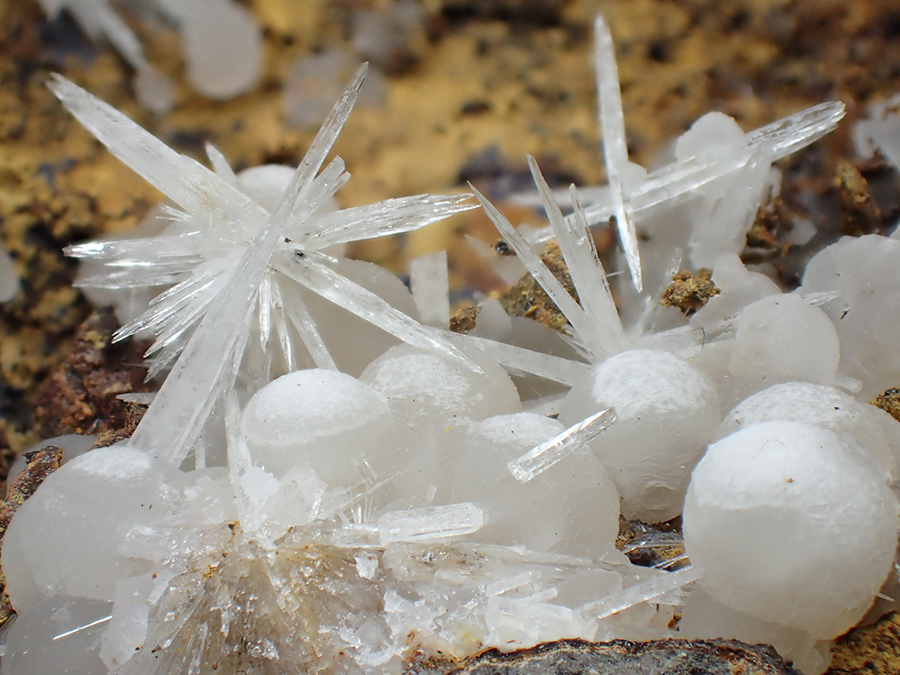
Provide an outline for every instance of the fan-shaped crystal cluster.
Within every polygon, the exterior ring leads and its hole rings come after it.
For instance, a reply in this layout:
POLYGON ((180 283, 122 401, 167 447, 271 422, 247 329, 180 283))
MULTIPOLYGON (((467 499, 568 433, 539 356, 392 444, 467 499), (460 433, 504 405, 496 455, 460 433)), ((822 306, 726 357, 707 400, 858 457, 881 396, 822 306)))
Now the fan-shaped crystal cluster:
POLYGON ((826 669, 828 642, 862 618, 894 566, 900 423, 862 400, 900 382, 896 355, 898 242, 882 235, 840 240, 812 259, 800 290, 788 294, 736 257, 761 200, 778 179, 772 162, 832 131, 844 112, 840 103, 822 104, 746 135, 724 114, 707 115, 676 142, 675 161, 651 173, 628 161, 611 38, 603 19, 597 21, 597 72, 608 186, 554 193, 529 159, 549 226, 522 233, 478 191, 474 194, 525 267, 568 319, 562 332, 504 315, 488 300, 471 336, 449 333, 446 257, 414 261, 411 291, 376 266, 342 258, 342 243, 419 228, 471 205, 466 197, 417 196, 339 210, 332 197, 348 177, 339 158, 324 162, 358 92, 365 71, 355 77, 296 170, 264 166, 235 175, 214 147, 208 151, 214 172, 175 152, 111 108, 59 77, 51 85, 63 104, 115 154, 170 198, 144 238, 80 244, 68 251, 85 262, 81 284, 116 304, 124 325, 118 337, 153 335, 151 373, 167 376, 131 440, 114 447, 74 453, 18 511, 5 536, 1 562, 17 617, 8 633, 2 674, 401 673, 413 657, 457 659, 489 647, 511 650, 550 640, 721 636, 771 643, 809 675, 826 669), (656 568, 634 566, 614 546, 620 514, 652 524, 682 515, 687 555, 656 568), (662 289, 681 267, 709 266, 720 293, 689 318, 657 303, 662 289), (590 227, 613 217, 618 227, 625 273, 610 282, 596 254, 590 227), (542 262, 537 248, 555 238, 577 293, 570 293, 542 262))

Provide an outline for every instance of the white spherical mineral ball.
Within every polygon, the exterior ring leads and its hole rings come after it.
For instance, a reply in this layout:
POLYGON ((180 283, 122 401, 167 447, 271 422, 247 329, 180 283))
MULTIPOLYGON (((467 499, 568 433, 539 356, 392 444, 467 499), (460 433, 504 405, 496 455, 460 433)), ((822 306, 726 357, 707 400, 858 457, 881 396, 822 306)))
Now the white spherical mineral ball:
POLYGON ((731 373, 745 379, 752 391, 780 381, 799 380, 821 384, 830 384, 834 381, 840 359, 840 344, 837 331, 828 316, 820 308, 812 306, 796 293, 770 296, 754 302, 743 309, 737 323, 737 331, 733 344, 729 369, 731 373))
POLYGON ((593 366, 585 379, 575 384, 563 403, 560 419, 565 425, 572 425, 609 406, 615 407, 617 422, 589 444, 607 469, 621 496, 623 514, 652 523, 667 520, 680 514, 691 470, 702 456, 720 421, 718 396, 714 382, 683 359, 669 352, 652 350, 632 350, 615 355, 593 366))
POLYGON ((900 360, 895 358, 896 345, 900 339, 900 324, 897 320, 895 308, 900 304, 900 241, 879 235, 868 235, 860 237, 845 237, 816 254, 808 263, 803 279, 802 293, 839 291, 841 296, 821 306, 835 325, 840 338, 843 372, 862 381, 864 386, 859 395, 862 400, 869 400, 900 382, 900 360))
POLYGON ((8 592, 14 607, 20 612, 50 595, 62 594, 112 602, 118 580, 149 571, 150 562, 129 557, 122 551, 131 530, 136 526, 152 527, 165 517, 175 494, 169 485, 177 480, 173 468, 143 452, 125 447, 111 447, 91 451, 72 460, 46 479, 36 493, 18 509, 3 539, 2 567, 6 577, 8 592))
POLYGON ((518 482, 508 470, 507 463, 565 430, 558 421, 533 413, 519 413, 489 418, 472 426, 466 434, 464 447, 455 458, 453 470, 453 501, 472 501, 485 511, 486 525, 472 537, 479 541, 505 545, 522 545, 531 550, 584 555, 600 555, 612 547, 618 530, 619 499, 615 487, 597 458, 586 449, 574 454, 524 484, 518 482))
POLYGON ((718 438, 723 438, 740 429, 766 421, 793 421, 811 424, 831 430, 839 435, 848 433, 866 450, 873 454, 894 479, 900 477, 900 423, 885 412, 874 406, 862 403, 843 392, 832 387, 801 382, 788 382, 770 387, 749 397, 740 403, 725 417, 718 433, 718 438))
POLYGON ((710 596, 725 605, 759 619, 803 630, 818 639, 831 639, 854 625, 864 614, 891 568, 897 543, 897 503, 888 486, 885 471, 848 436, 841 438, 828 429, 795 422, 766 422, 743 429, 712 445, 693 473, 684 508, 684 531, 687 554, 702 575, 700 583, 710 596))
POLYGON ((515 385, 501 367, 473 354, 473 362, 483 370, 479 373, 465 364, 442 355, 403 344, 392 348, 371 363, 359 378, 384 394, 401 417, 410 423, 435 427, 464 425, 496 415, 517 412, 522 408, 515 385))
POLYGON ((351 376, 336 371, 321 369, 308 369, 289 373, 275 380, 257 392, 243 410, 241 417, 241 431, 255 463, 279 478, 295 467, 311 467, 319 478, 331 486, 344 486, 359 482, 362 478, 356 467, 363 459, 382 454, 389 442, 392 430, 391 412, 385 397, 368 385, 351 376))

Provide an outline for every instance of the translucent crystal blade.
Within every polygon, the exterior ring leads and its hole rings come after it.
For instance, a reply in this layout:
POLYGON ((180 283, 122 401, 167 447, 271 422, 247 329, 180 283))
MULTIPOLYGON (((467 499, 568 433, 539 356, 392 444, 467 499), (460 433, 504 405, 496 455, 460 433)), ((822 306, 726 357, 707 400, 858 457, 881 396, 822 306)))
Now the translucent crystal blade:
POLYGON ((605 162, 617 229, 634 285, 638 292, 642 292, 642 278, 637 236, 629 204, 624 193, 621 174, 628 162, 623 109, 613 43, 609 28, 601 14, 595 19, 595 63, 599 101, 599 113, 605 162))
POLYGON ((218 207, 228 212, 265 219, 265 211, 252 200, 194 160, 175 151, 124 115, 61 76, 54 74, 48 86, 73 115, 118 158, 188 212, 197 213, 218 207))
POLYGON ((458 350, 434 328, 423 326, 390 305, 377 295, 330 269, 317 252, 310 252, 299 258, 295 258, 296 263, 283 265, 279 268, 281 272, 328 300, 411 345, 445 354, 476 372, 481 370, 458 350))
POLYGON ((507 218, 477 190, 470 185, 473 192, 507 244, 512 248, 531 274, 540 284, 569 321, 578 338, 583 344, 596 346, 598 353, 602 353, 602 347, 596 344, 593 328, 583 310, 556 278, 522 236, 518 234, 507 218))
POLYGON ((611 408, 607 408, 566 429, 556 436, 537 446, 527 453, 508 463, 509 470, 520 483, 526 483, 556 464, 566 456, 581 448, 612 425, 616 419, 615 411, 611 408))
POLYGON ((305 194, 312 189, 313 181, 349 116, 356 101, 367 70, 367 64, 363 64, 356 72, 341 98, 335 105, 324 122, 297 169, 296 178, 293 189, 289 189, 284 199, 291 202, 293 209, 302 204, 309 195, 305 194))
POLYGON ((335 244, 378 237, 415 230, 459 212, 475 208, 469 195, 424 195, 390 199, 370 205, 350 208, 324 215, 317 220, 315 230, 306 241, 312 248, 321 248, 335 244))
POLYGON ((381 515, 377 521, 381 542, 385 544, 395 542, 414 542, 437 541, 474 532, 481 528, 484 522, 482 509, 470 502, 449 505, 391 512, 381 515))
POLYGON ((135 261, 153 262, 168 258, 196 257, 198 248, 202 245, 200 232, 187 232, 176 237, 168 236, 112 241, 94 241, 65 247, 64 252, 68 257, 96 260, 135 261))
POLYGON ((602 265, 599 260, 593 238, 587 226, 580 204, 575 196, 574 185, 570 188, 576 208, 573 218, 565 219, 534 158, 528 155, 528 161, 531 172, 575 287, 581 306, 593 328, 592 332, 602 355, 610 355, 621 350, 623 343, 621 324, 602 265))
POLYGON ((639 604, 676 590, 698 579, 700 575, 693 567, 689 566, 675 572, 662 573, 628 588, 599 602, 589 604, 582 608, 582 613, 587 619, 600 620, 639 604))
MULTIPOLYGON (((644 181, 629 193, 633 215, 642 215, 662 204, 682 197, 714 180, 741 169, 759 152, 767 155, 770 161, 776 161, 812 143, 833 130, 844 115, 844 105, 838 102, 831 102, 809 108, 748 133, 744 137, 747 153, 742 157, 702 162, 692 158, 670 164, 650 173, 644 181)), ((589 226, 604 223, 616 213, 613 202, 606 187, 580 191, 583 197, 589 192, 592 196, 590 205, 584 209, 589 226)), ((553 236, 552 229, 548 227, 533 232, 528 238, 535 243, 549 240, 553 236)), ((523 197, 518 200, 527 203, 533 202, 523 197)))
POLYGON ((338 369, 308 309, 303 301, 298 299, 291 307, 288 312, 288 316, 299 334, 307 350, 318 368, 334 370, 338 369))
POLYGON ((229 163, 223 154, 211 143, 207 142, 205 145, 205 152, 216 174, 233 186, 238 187, 237 178, 229 163))
POLYGON ((447 336, 453 340, 473 347, 486 354, 510 372, 517 375, 530 375, 571 386, 580 378, 589 367, 587 364, 560 357, 533 351, 528 349, 476 336, 451 333, 447 336))
POLYGON ((413 297, 423 323, 441 328, 448 328, 450 319, 449 281, 448 272, 448 264, 446 250, 434 254, 413 259, 410 263, 410 284, 413 297))

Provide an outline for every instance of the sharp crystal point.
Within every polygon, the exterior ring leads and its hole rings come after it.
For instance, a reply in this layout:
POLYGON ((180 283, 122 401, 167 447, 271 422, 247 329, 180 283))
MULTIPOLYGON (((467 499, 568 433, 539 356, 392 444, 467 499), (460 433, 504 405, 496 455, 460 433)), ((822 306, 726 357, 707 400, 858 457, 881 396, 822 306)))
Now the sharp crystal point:
POLYGON ((608 25, 601 14, 595 21, 595 63, 599 101, 599 113, 606 167, 616 225, 635 288, 641 293, 643 284, 637 235, 631 212, 630 202, 624 192, 621 173, 628 162, 628 158, 623 109, 613 42, 608 25))
POLYGON ((581 448, 610 427, 616 420, 615 410, 607 408, 566 429, 558 435, 535 447, 527 453, 508 463, 508 469, 520 483, 526 483, 550 468, 567 456, 581 448))
POLYGON ((584 311, 548 268, 524 238, 515 229, 509 221, 486 197, 470 184, 470 188, 503 238, 516 253, 529 272, 540 284, 566 317, 574 330, 578 339, 594 353, 602 353, 602 345, 598 344, 594 330, 584 311))

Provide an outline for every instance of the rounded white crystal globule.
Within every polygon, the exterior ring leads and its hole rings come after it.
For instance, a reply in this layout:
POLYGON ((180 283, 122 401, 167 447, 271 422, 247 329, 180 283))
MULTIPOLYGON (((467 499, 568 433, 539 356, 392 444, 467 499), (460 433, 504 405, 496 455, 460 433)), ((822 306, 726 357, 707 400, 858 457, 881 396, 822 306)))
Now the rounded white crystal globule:
POLYGON ((310 369, 291 372, 273 381, 255 394, 242 411, 240 427, 254 463, 280 478, 296 467, 311 467, 319 478, 331 486, 343 486, 359 483, 361 475, 357 468, 364 458, 374 459, 388 448, 393 428, 391 410, 385 397, 369 385, 347 374, 325 369, 310 369))
POLYGON ((806 293, 839 291, 841 295, 821 307, 834 323, 841 341, 842 371, 864 383, 859 395, 862 400, 869 400, 900 382, 900 361, 896 357, 896 346, 900 338, 900 324, 893 309, 900 305, 900 241, 879 235, 845 237, 816 254, 808 263, 800 291, 806 293))
POLYGON ((744 380, 752 391, 780 381, 799 380, 821 384, 830 384, 834 381, 840 359, 840 344, 836 329, 826 314, 820 308, 812 306, 797 294, 771 295, 743 308, 737 323, 737 332, 733 343, 729 371, 744 380))
POLYGON ((500 366, 476 355, 474 361, 483 371, 478 373, 473 367, 450 357, 403 344, 390 349, 371 363, 361 375, 361 379, 386 396, 402 429, 398 433, 396 444, 407 458, 402 472, 393 478, 392 483, 400 499, 395 508, 423 507, 437 495, 439 502, 450 499, 452 458, 463 442, 463 433, 471 424, 491 416, 519 412, 521 404, 515 385, 500 366))
POLYGON ((443 355, 403 344, 392 348, 371 363, 359 378, 370 384, 387 397, 397 414, 410 423, 423 423, 429 426, 461 425, 482 420, 497 415, 518 412, 521 408, 518 392, 506 372, 497 364, 473 355, 473 361, 483 372, 478 372, 472 367, 443 355))
POLYGON ((593 366, 585 379, 575 384, 563 402, 560 419, 564 424, 572 425, 607 407, 615 408, 617 418, 613 426, 588 444, 606 467, 622 498, 622 514, 652 523, 670 519, 680 514, 691 470, 702 456, 720 421, 718 396, 714 382, 682 358, 668 352, 653 350, 633 350, 617 354, 593 366))
POLYGON ((789 382, 772 386, 745 399, 726 415, 718 434, 720 439, 740 429, 766 421, 792 421, 810 424, 829 429, 840 435, 847 432, 866 450, 872 453, 893 477, 900 477, 900 423, 885 412, 874 406, 862 403, 843 392, 832 387, 802 382, 789 382))
POLYGON ((599 555, 613 546, 618 529, 619 498, 615 487, 597 458, 586 449, 576 452, 524 484, 518 482, 507 468, 507 463, 563 431, 561 422, 537 414, 524 412, 493 417, 473 425, 466 434, 464 447, 455 458, 453 466, 453 500, 457 502, 473 502, 485 510, 485 525, 471 538, 487 543, 524 546, 530 550, 585 555, 599 555))
POLYGON ((716 601, 762 620, 800 629, 819 639, 831 639, 854 625, 864 614, 891 568, 897 543, 897 502, 888 485, 886 472, 850 436, 839 437, 832 431, 808 424, 779 421, 751 425, 712 445, 695 470, 687 493, 683 517, 686 550, 695 568, 701 572, 701 585, 716 601))
POLYGON ((181 18, 181 32, 187 69, 186 75, 191 87, 206 97, 217 99, 227 99, 244 93, 256 85, 262 70, 262 32, 258 22, 251 12, 232 0, 196 0, 184 5, 184 12, 181 18))
POLYGON ((7 591, 16 611, 24 610, 44 598, 58 593, 99 600, 112 601, 117 581, 148 571, 150 562, 127 557, 120 550, 134 526, 153 526, 165 517, 175 493, 168 485, 174 471, 170 466, 139 450, 115 446, 93 450, 74 459, 47 478, 34 495, 18 509, 4 537, 2 555, 2 567, 7 581, 7 591))
POLYGON ((6 637, 6 650, 0 662, 0 675, 107 675, 108 669, 99 656, 101 639, 112 610, 112 603, 58 594, 43 600, 23 611, 16 618, 6 637))

